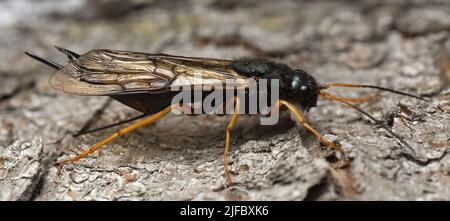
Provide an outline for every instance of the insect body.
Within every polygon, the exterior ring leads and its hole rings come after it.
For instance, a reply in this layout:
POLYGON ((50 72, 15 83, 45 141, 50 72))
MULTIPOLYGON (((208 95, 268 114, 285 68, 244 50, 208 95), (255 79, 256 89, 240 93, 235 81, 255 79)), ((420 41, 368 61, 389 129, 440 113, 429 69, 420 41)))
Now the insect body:
MULTIPOLYGON (((69 63, 63 66, 42 57, 26 52, 27 55, 58 70, 50 79, 50 84, 56 89, 71 94, 89 96, 108 96, 143 113, 139 118, 144 118, 117 132, 75 157, 61 162, 60 169, 66 163, 76 161, 95 151, 107 143, 117 138, 156 121, 182 105, 190 105, 182 103, 174 105, 171 101, 177 93, 170 89, 174 87, 192 87, 209 85, 208 80, 214 80, 216 87, 218 82, 224 85, 225 90, 248 89, 250 86, 250 79, 254 80, 258 83, 261 79, 270 80, 275 79, 279 81, 279 99, 276 100, 274 109, 284 106, 292 112, 299 123, 309 130, 323 143, 329 147, 342 152, 341 147, 325 138, 309 124, 305 120, 299 108, 306 110, 316 106, 319 96, 341 102, 359 111, 374 121, 379 122, 366 112, 357 107, 353 103, 366 101, 369 99, 342 98, 325 90, 336 86, 345 87, 372 88, 408 96, 423 100, 421 97, 381 87, 369 85, 338 83, 320 84, 310 75, 299 69, 293 69, 287 65, 263 59, 245 58, 230 60, 176 56, 161 54, 149 54, 145 53, 99 49, 80 55, 69 50, 57 47, 62 52, 69 58, 69 63), (232 86, 225 83, 230 80, 234 80, 232 86)), ((228 167, 228 153, 230 141, 230 132, 237 120, 241 107, 238 96, 233 96, 234 105, 233 116, 226 130, 226 139, 224 155, 224 169, 228 184, 232 184, 232 177, 228 167)), ((387 131, 397 138, 405 145, 410 146, 387 127, 381 124, 387 131)))

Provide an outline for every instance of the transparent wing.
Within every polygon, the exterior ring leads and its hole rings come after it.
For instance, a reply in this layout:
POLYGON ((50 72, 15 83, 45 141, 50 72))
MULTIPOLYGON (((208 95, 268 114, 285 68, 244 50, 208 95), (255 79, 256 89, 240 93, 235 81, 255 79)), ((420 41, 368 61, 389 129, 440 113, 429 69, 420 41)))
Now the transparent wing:
POLYGON ((229 66, 230 60, 176 56, 161 54, 151 54, 135 52, 108 50, 99 49, 91 51, 70 62, 60 70, 54 74, 50 80, 50 84, 57 89, 68 93, 82 95, 112 95, 134 93, 159 93, 184 87, 188 87, 207 86, 216 87, 220 85, 226 88, 244 88, 248 87, 248 78, 240 75, 233 71, 229 66))

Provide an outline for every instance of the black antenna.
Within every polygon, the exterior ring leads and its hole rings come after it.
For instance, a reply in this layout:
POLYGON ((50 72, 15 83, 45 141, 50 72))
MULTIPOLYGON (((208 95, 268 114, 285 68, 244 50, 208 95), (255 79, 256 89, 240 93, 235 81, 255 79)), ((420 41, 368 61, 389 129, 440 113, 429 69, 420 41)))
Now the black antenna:
POLYGON ((25 52, 25 54, 26 54, 32 58, 49 66, 57 70, 59 70, 63 68, 63 66, 55 62, 50 60, 37 55, 33 54, 29 52, 25 52))
POLYGON ((379 86, 371 85, 360 84, 340 83, 325 83, 327 84, 323 84, 320 86, 322 89, 326 89, 334 86, 341 87, 345 87, 364 88, 369 88, 376 89, 389 92, 398 94, 410 97, 424 101, 428 101, 426 102, 430 101, 422 97, 415 95, 399 91, 383 87, 379 86))
POLYGON ((77 133, 73 135, 73 137, 77 137, 83 135, 95 132, 107 129, 123 124, 131 122, 144 117, 148 116, 150 114, 143 114, 132 118, 119 122, 109 125, 108 125, 93 129, 84 131, 85 130, 82 130, 77 133))
POLYGON ((393 136, 406 146, 411 150, 413 154, 416 154, 415 150, 398 135, 395 133, 385 125, 382 121, 378 120, 365 111, 358 107, 346 101, 331 93, 325 91, 321 91, 320 94, 322 96, 336 100, 347 105, 356 110, 360 112, 372 120, 376 123, 381 126, 393 136))

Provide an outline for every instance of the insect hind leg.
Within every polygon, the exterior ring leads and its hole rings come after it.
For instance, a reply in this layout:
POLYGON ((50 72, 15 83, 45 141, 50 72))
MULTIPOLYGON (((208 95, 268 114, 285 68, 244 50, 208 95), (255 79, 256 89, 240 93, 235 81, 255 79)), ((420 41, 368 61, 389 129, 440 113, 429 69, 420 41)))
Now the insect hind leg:
POLYGON ((172 111, 171 110, 175 107, 173 106, 179 106, 177 105, 172 105, 168 107, 157 113, 139 121, 134 123, 129 126, 118 131, 112 135, 99 142, 87 150, 76 156, 72 158, 65 160, 61 161, 59 167, 57 174, 59 175, 64 165, 68 163, 73 163, 81 159, 94 152, 106 144, 117 138, 132 132, 133 131, 140 128, 152 123, 162 118, 172 111))

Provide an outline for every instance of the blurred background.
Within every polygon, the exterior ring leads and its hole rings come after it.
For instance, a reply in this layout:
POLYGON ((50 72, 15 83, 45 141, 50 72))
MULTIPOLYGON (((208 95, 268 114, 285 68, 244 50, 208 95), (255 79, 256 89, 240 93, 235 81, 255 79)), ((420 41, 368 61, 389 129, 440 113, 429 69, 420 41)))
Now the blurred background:
MULTIPOLYGON (((448 142, 448 100, 450 72, 450 63, 440 62, 450 50, 450 2, 446 0, 367 0, 363 1, 225 0, 131 0, 127 1, 111 0, 90 1, 84 0, 2 0, 0 5, 0 154, 17 158, 20 154, 9 149, 29 142, 34 148, 30 156, 40 166, 34 166, 26 160, 15 166, 29 168, 39 185, 18 183, 0 183, 0 188, 6 189, 0 199, 102 199, 102 194, 71 186, 78 178, 60 179, 65 185, 56 185, 63 194, 58 196, 47 179, 55 174, 54 162, 59 158, 79 152, 114 130, 74 139, 71 134, 86 126, 103 125, 125 119, 137 113, 104 97, 82 97, 63 94, 50 88, 46 81, 54 70, 27 57, 23 51, 29 51, 65 65, 66 57, 55 49, 54 44, 81 54, 99 48, 231 59, 244 56, 264 57, 305 69, 321 82, 354 82, 380 85, 429 97, 436 96, 442 112, 437 111, 434 119, 428 115, 429 123, 412 132, 403 125, 395 129, 401 134, 423 144, 447 146, 448 142), (431 130, 440 136, 428 136, 431 130)), ((189 119, 172 118, 152 129, 140 133, 102 152, 111 158, 103 165, 124 165, 120 153, 126 152, 126 162, 133 165, 143 154, 148 159, 186 157, 201 158, 192 167, 196 168, 214 160, 214 169, 208 178, 199 178, 203 183, 197 188, 180 190, 172 194, 160 195, 151 192, 127 199, 184 199, 203 191, 208 193, 210 185, 221 176, 221 156, 225 119, 214 123, 189 119), (159 152, 143 148, 139 153, 128 153, 125 144, 133 146, 145 145, 142 140, 168 149, 159 152), (215 146, 215 149, 197 149, 193 153, 180 151, 183 145, 194 148, 215 146), (148 133, 167 132, 167 137, 148 138, 148 133), (176 124, 180 130, 169 129, 176 124), (203 125, 207 129, 192 129, 203 125)), ((376 137, 363 144, 351 135, 366 131, 358 126, 347 128, 346 124, 360 122, 360 115, 337 104, 320 101, 318 110, 312 110, 308 117, 322 133, 336 134, 354 146, 353 156, 379 156, 379 152, 366 152, 367 145, 389 148, 394 141, 376 137)), ((340 199, 356 197, 363 199, 389 199, 389 195, 378 195, 372 173, 360 168, 355 179, 366 192, 355 195, 359 190, 350 189, 345 193, 326 195, 325 199, 340 199)), ((377 102, 364 107, 379 118, 393 120, 399 105, 399 97, 383 96, 377 102)), ((244 194, 243 199, 304 199, 309 187, 317 184, 327 173, 309 180, 307 175, 299 173, 308 182, 298 190, 301 194, 293 197, 277 194, 277 189, 272 195, 244 194)), ((389 181, 392 196, 403 196, 405 200, 425 197, 416 191, 389 181)), ((348 97, 366 96, 371 91, 341 90, 348 97)), ((240 143, 269 136, 252 133, 237 136, 244 139, 240 143)), ((242 185, 249 191, 260 184, 248 184, 263 179, 254 177, 242 185)), ((421 104, 415 101, 403 100, 410 108, 421 104)), ((277 166, 268 163, 263 165, 274 173, 277 166)), ((137 182, 144 182, 151 189, 150 182, 141 176, 137 182)), ((182 160, 173 164, 183 169, 186 162, 182 160)), ((179 180, 186 180, 193 175, 186 172, 179 180)), ((270 188, 274 182, 269 181, 262 188, 270 188)), ((220 194, 209 196, 213 199, 222 199, 220 194)), ((124 192, 136 190, 119 186, 124 192)), ((290 134, 285 128, 275 132, 290 134)), ((106 200, 116 197, 104 193, 106 200)), ((373 136, 372 131, 359 136, 373 136)), ((13 172, 2 172, 13 178, 13 172)), ((361 158, 355 165, 368 160, 361 158)), ((393 172, 387 167, 385 174, 393 172)), ((417 106, 418 110, 426 110, 421 106, 417 106)), ((181 185, 175 182, 166 185, 181 185)), ((447 199, 450 195, 440 194, 447 199)), ((240 156, 245 161, 245 154, 240 156)), ((252 173, 257 169, 251 167, 252 173)))
MULTIPOLYGON (((0 2, 0 28, 2 32, 0 47, 2 58, 0 62, 0 71, 6 75, 35 72, 42 66, 22 55, 24 51, 31 51, 64 63, 64 58, 54 50, 53 45, 65 47, 79 53, 83 53, 96 48, 105 48, 140 51, 155 53, 161 52, 180 55, 231 58, 243 56, 253 56, 266 57, 293 64, 308 69, 319 66, 323 63, 339 63, 355 69, 368 68, 386 60, 392 60, 398 51, 380 41, 400 42, 402 37, 408 38, 432 33, 436 35, 441 44, 431 45, 425 49, 433 56, 443 44, 446 38, 444 34, 450 26, 448 1, 403 0, 389 1, 368 0, 364 1, 276 1, 264 0, 234 1, 199 0, 195 1, 133 0, 128 1, 110 0, 93 1, 77 0, 54 1, 50 0, 5 0, 0 2)), ((332 75, 341 78, 337 73, 341 70, 334 70, 332 75)))

